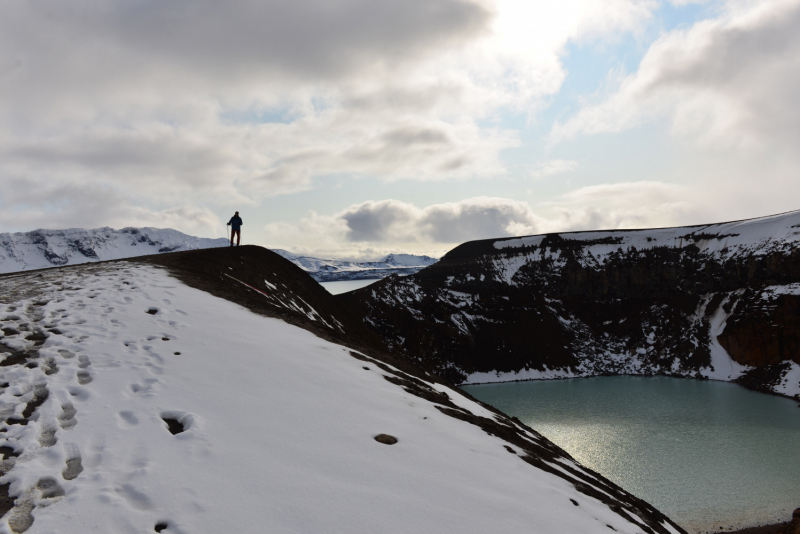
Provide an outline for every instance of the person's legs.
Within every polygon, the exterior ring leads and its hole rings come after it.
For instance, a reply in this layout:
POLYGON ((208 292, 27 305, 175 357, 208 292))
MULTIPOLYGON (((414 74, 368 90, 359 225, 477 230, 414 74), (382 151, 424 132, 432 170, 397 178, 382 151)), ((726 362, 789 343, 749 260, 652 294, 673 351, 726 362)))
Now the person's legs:
POLYGON ((240 230, 235 230, 236 238, 237 236, 236 246, 239 246, 240 244, 240 230))
POLYGON ((235 230, 231 230, 230 239, 230 244, 231 248, 233 246, 235 230))

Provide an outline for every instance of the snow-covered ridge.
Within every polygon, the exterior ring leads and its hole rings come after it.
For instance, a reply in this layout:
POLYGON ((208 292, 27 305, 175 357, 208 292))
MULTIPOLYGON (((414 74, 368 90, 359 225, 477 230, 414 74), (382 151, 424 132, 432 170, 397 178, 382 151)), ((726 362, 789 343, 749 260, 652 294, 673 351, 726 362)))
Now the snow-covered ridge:
POLYGON ((393 274, 410 275, 439 261, 433 257, 407 254, 390 254, 375 261, 359 262, 354 262, 342 260, 324 259, 308 256, 294 254, 282 249, 270 249, 298 266, 319 282, 343 280, 366 279, 379 279, 393 274))
POLYGON ((227 246, 228 241, 222 238, 216 239, 194 237, 172 229, 144 228, 125 228, 118 230, 107 227, 95 229, 38 230, 22 233, 0 233, 0 273, 4 273, 133 257, 161 253, 227 246))
MULTIPOLYGON (((1 278, 0 339, 0 444, 6 457, 0 464, 0 487, 12 498, 13 508, 0 519, 0 533, 166 532, 187 533, 235 532, 240 534, 305 532, 390 533, 422 532, 451 533, 518 532, 642 533, 678 534, 684 531, 641 500, 584 468, 538 433, 472 400, 419 370, 417 376, 278 320, 253 313, 238 304, 185 285, 164 270, 142 262, 126 261, 10 275, 1 278)), ((213 273, 208 279, 235 287, 237 282, 213 273)), ((264 290, 292 283, 274 276, 264 290)))
POLYGON ((597 258, 619 251, 655 249, 659 247, 682 248, 695 245, 700 251, 717 256, 723 254, 735 255, 744 253, 760 255, 767 254, 777 246, 783 249, 794 247, 800 240, 800 210, 777 215, 740 221, 696 226, 637 230, 617 230, 576 232, 530 236, 498 240, 493 243, 494 249, 503 250, 522 248, 541 248, 547 246, 547 237, 557 236, 566 241, 573 241, 577 245, 583 244, 586 250, 597 258))

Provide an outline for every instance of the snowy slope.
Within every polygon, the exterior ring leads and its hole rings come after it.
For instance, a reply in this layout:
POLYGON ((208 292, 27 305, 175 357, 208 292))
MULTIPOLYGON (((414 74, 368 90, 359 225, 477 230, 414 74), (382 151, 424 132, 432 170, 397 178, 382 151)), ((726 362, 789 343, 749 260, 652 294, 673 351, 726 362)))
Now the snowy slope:
POLYGON ((119 231, 107 227, 95 229, 38 230, 24 233, 0 233, 0 273, 3 273, 124 258, 168 252, 227 246, 227 239, 214 239, 193 237, 171 229, 143 228, 124 228, 119 231))
MULTIPOLYGON (((800 241, 800 210, 772 216, 735 222, 688 227, 636 230, 624 230, 577 232, 557 234, 563 239, 582 246, 584 265, 591 265, 604 262, 610 255, 636 250, 645 250, 666 247, 680 249, 693 245, 701 252, 717 258, 733 258, 744 255, 765 255, 774 252, 792 250, 800 241)), ((507 250, 532 248, 537 250, 540 256, 548 254, 547 247, 542 247, 547 235, 495 240, 492 246, 499 250, 507 250)))
POLYGON ((1 278, 3 343, 12 354, 2 361, 0 409, 6 421, 0 442, 4 455, 2 484, 16 500, 15 508, 3 517, 0 532, 59 533, 116 533, 151 532, 157 527, 167 533, 324 533, 424 532, 447 533, 523 532, 538 533, 682 532, 651 508, 580 466, 535 432, 495 413, 443 384, 416 378, 276 319, 257 315, 232 302, 189 287, 152 265, 117 261, 1 278), (392 446, 372 438, 385 432, 400 440, 392 446), (164 419, 171 419, 182 432, 172 436, 164 419))
POLYGON ((406 254, 390 254, 378 260, 366 262, 352 262, 348 261, 323 259, 307 256, 297 255, 282 249, 271 249, 276 253, 287 259, 309 273, 316 280, 320 282, 344 280, 371 279, 379 279, 393 274, 408 275, 415 273, 424 268, 434 264, 437 260, 428 256, 421 256, 406 254))
POLYGON ((422 256, 406 254, 389 254, 379 261, 387 264, 388 265, 402 267, 425 267, 434 264, 437 260, 428 256, 422 256))

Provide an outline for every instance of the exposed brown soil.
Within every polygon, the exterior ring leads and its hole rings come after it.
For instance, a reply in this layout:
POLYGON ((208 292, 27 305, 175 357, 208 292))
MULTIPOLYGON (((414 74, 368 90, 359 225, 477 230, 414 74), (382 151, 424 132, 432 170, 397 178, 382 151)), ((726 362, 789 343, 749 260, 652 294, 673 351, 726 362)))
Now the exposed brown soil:
POLYGON ((0 351, 10 353, 11 355, 6 357, 4 360, 0 361, 0 366, 6 367, 26 363, 27 359, 27 355, 24 351, 20 351, 12 348, 0 342, 0 351))
POLYGON ((723 531, 732 534, 787 534, 786 530, 789 525, 788 521, 783 523, 780 523, 771 525, 761 526, 747 528, 735 531, 723 531))
POLYGON ((792 519, 790 522, 786 522, 762 526, 752 527, 732 532, 732 534, 800 534, 800 508, 797 508, 793 513, 792 519))
POLYGON ((0 484, 0 517, 4 516, 7 512, 13 508, 15 499, 14 497, 9 496, 10 482, 5 484, 0 484))

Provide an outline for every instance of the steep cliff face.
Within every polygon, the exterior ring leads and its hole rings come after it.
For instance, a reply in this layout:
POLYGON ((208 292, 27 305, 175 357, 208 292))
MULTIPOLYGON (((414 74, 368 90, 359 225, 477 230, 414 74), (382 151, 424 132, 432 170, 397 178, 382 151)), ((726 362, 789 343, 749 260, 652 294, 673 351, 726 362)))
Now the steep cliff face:
POLYGON ((450 252, 435 265, 406 278, 394 277, 337 298, 362 315, 369 326, 412 359, 433 366, 457 383, 612 374, 666 374, 727 380, 748 379, 758 382, 752 370, 775 367, 768 390, 793 395, 800 392, 800 212, 771 217, 716 225, 648 230, 564 233, 464 243, 450 252))

